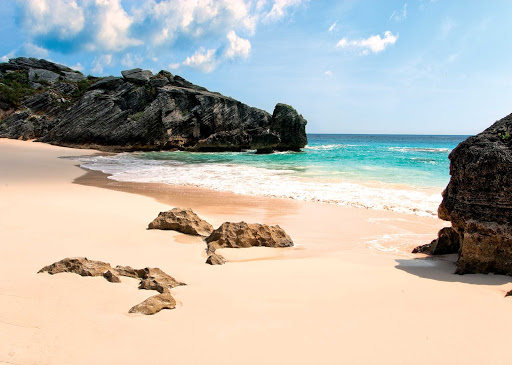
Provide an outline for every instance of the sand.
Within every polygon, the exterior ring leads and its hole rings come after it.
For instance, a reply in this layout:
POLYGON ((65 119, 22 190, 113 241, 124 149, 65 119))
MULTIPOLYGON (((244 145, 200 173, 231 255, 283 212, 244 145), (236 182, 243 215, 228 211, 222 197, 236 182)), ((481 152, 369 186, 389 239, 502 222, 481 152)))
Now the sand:
POLYGON ((512 286, 509 277, 490 275, 454 275, 454 255, 435 260, 420 259, 406 252, 416 245, 429 242, 446 223, 436 219, 379 211, 299 201, 242 196, 199 189, 151 184, 118 183, 99 173, 83 171, 73 159, 60 157, 92 154, 96 151, 69 149, 37 143, 1 139, 0 144, 0 363, 15 364, 256 364, 427 363, 508 364, 512 300, 503 296, 512 286), (201 239, 167 231, 146 230, 147 225, 159 212, 176 206, 190 207, 216 227, 225 221, 246 221, 281 225, 297 243, 296 248, 282 249, 259 248, 219 250, 231 262, 222 266, 205 265, 205 246, 201 239), (121 284, 112 284, 100 277, 86 278, 71 274, 36 274, 41 267, 69 256, 82 256, 111 263, 136 267, 158 267, 189 285, 172 289, 179 306, 150 316, 128 314, 129 308, 157 292, 138 290, 134 279, 122 278, 121 284))

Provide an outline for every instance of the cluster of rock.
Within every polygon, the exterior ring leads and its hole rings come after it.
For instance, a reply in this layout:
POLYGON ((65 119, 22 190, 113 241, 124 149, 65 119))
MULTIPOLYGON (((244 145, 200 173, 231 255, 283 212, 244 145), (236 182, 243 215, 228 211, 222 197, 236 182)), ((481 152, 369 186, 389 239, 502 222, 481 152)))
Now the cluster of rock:
POLYGON ((175 208, 166 212, 160 212, 157 218, 149 224, 148 229, 152 229, 175 230, 183 233, 205 237, 205 241, 207 244, 207 258, 206 263, 213 265, 221 265, 227 262, 224 257, 216 253, 216 249, 221 248, 275 247, 290 247, 294 245, 292 240, 281 227, 277 225, 273 226, 262 224, 249 224, 245 222, 225 222, 218 228, 214 230, 212 225, 199 217, 190 209, 175 208))
POLYGON ((112 151, 151 150, 234 151, 249 149, 264 153, 280 150, 298 151, 307 144, 305 128, 307 122, 293 107, 283 104, 277 104, 272 115, 262 110, 248 106, 234 99, 193 84, 177 75, 162 70, 155 76, 151 71, 138 69, 122 71, 122 77, 110 77, 100 78, 88 77, 67 67, 44 60, 29 58, 16 58, 0 64, 0 86, 9 73, 20 73, 28 76, 28 87, 38 91, 21 99, 21 105, 9 105, 0 98, 0 137, 32 139, 64 146, 77 147, 88 147, 112 151))
POLYGON ((129 313, 139 313, 147 315, 151 315, 157 313, 163 309, 174 309, 176 305, 176 301, 172 296, 170 290, 175 287, 187 284, 178 281, 158 268, 153 268, 135 269, 129 266, 117 266, 114 268, 109 264, 105 262, 90 260, 84 257, 67 258, 42 268, 38 273, 47 272, 52 275, 60 273, 74 273, 83 276, 102 276, 111 283, 120 283, 120 276, 140 279, 139 285, 139 289, 154 290, 158 291, 160 294, 152 296, 141 303, 134 306, 129 310, 129 313))
POLYGON ((490 273, 512 275, 512 114, 495 123, 483 132, 460 143, 449 155, 451 180, 443 193, 443 200, 437 212, 440 218, 451 222, 452 228, 440 231, 438 245, 432 250, 435 254, 439 245, 445 247, 445 242, 449 242, 447 250, 441 249, 442 253, 459 252, 456 274, 477 273, 490 273))

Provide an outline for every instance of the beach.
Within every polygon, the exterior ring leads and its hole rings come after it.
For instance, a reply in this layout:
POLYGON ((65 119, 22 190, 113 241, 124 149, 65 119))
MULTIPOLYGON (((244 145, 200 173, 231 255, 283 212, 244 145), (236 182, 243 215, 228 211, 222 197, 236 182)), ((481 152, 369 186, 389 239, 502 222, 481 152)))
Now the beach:
POLYGON ((81 169, 76 157, 94 154, 98 151, 63 148, 39 143, 0 139, 0 348, 0 363, 14 364, 163 363, 196 364, 379 363, 471 363, 506 364, 508 358, 511 299, 503 297, 512 287, 509 277, 496 275, 455 275, 454 255, 432 260, 420 255, 408 254, 413 247, 430 242, 447 223, 435 218, 307 201, 240 195, 187 186, 112 181, 100 172, 81 169), (205 245, 200 238, 169 231, 147 230, 147 224, 161 212, 174 207, 189 207, 215 227, 226 221, 244 221, 280 225, 294 240, 296 247, 283 249, 262 248, 218 250, 229 262, 222 266, 206 265, 205 245), (157 267, 188 285, 172 289, 178 308, 149 316, 128 314, 128 309, 156 292, 138 290, 136 280, 123 277, 121 284, 111 284, 101 277, 90 278, 71 274, 36 274, 39 269, 63 258, 76 256, 134 267, 157 267))

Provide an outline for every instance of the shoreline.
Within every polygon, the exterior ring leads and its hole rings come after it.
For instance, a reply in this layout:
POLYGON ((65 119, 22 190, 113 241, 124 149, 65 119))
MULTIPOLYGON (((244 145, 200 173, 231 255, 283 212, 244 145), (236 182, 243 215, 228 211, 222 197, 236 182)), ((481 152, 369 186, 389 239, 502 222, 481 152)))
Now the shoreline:
POLYGON ((0 281, 0 363, 83 364, 94 362, 165 363, 171 358, 180 364, 219 363, 235 364, 337 362, 362 363, 431 362, 506 363, 509 356, 507 329, 511 324, 512 301, 503 297, 510 288, 511 278, 497 275, 454 275, 453 257, 447 256, 437 260, 421 259, 420 255, 405 255, 407 247, 429 242, 446 223, 437 219, 398 213, 286 199, 254 197, 160 184, 122 183, 108 179, 101 173, 84 173, 69 156, 97 152, 90 150, 75 150, 36 143, 0 139, 0 190, 0 274, 5 280, 0 281), (175 206, 189 207, 215 227, 226 221, 245 221, 279 225, 296 241, 297 247, 283 249, 261 248, 219 250, 231 262, 219 267, 205 264, 205 246, 201 239, 169 231, 146 230, 147 225, 158 213, 175 206), (178 304, 176 309, 163 311, 153 316, 129 315, 127 309, 156 292, 137 290, 132 279, 123 278, 121 284, 112 284, 101 278, 87 278, 72 274, 45 275, 36 273, 40 268, 64 257, 83 256, 117 265, 158 267, 188 285, 172 289, 178 304), (384 252, 368 245, 372 240, 386 248, 398 247, 399 252, 384 252), (154 350, 165 347, 170 355, 154 350), (485 333, 476 340, 474 333, 485 333))

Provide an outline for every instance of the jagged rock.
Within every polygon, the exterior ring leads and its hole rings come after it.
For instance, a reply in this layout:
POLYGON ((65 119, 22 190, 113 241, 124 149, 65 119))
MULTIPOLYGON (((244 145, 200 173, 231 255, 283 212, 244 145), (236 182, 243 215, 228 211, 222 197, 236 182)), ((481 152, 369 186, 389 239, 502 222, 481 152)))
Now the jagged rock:
POLYGON ((445 227, 440 230, 438 234, 438 238, 434 240, 428 244, 416 247, 411 253, 424 253, 434 255, 440 255, 458 253, 460 246, 460 238, 458 233, 451 227, 445 227))
POLYGON ((172 210, 164 212, 160 212, 157 218, 148 225, 148 229, 175 230, 187 234, 203 236, 209 236, 213 230, 213 226, 199 217, 190 209, 173 208, 172 210))
POLYGON ((119 277, 110 270, 107 270, 107 271, 103 273, 103 277, 108 281, 112 283, 120 283, 121 281, 119 277))
MULTIPOLYGON (((255 149, 261 152, 271 152, 275 150, 298 150, 307 144, 305 129, 306 122, 293 108, 278 103, 272 115, 262 110, 250 107, 234 99, 193 84, 179 76, 163 71, 153 77, 150 72, 138 69, 123 71, 123 78, 109 77, 98 80, 87 89, 83 84, 78 85, 74 80, 91 80, 67 67, 42 60, 19 58, 0 64, 0 72, 27 72, 31 69, 42 69, 57 75, 59 80, 53 85, 45 85, 27 79, 26 89, 32 92, 31 85, 43 91, 57 94, 57 100, 66 97, 60 108, 53 109, 54 105, 48 98, 42 109, 52 109, 52 115, 43 114, 50 120, 56 120, 35 137, 40 141, 70 147, 87 147, 110 151, 156 150, 223 151, 240 151, 246 149, 255 149), (74 85, 68 88, 62 84, 74 85), (71 88, 79 86, 81 90, 71 88)), ((22 138, 32 126, 11 128, 11 120, 6 120, 0 136, 11 138, 22 138)), ((29 115, 35 114, 22 98, 14 104, 15 111, 27 111, 29 115)), ((15 120, 15 124, 30 123, 26 120, 15 120)))
POLYGON ((88 260, 87 258, 83 257, 78 257, 76 258, 66 258, 60 261, 54 263, 48 266, 43 267, 38 273, 47 272, 52 275, 59 273, 69 272, 70 273, 75 273, 81 276, 102 276, 107 271, 112 270, 112 267, 107 263, 99 261, 88 260))
POLYGON ((205 240, 210 248, 222 248, 226 247, 233 248, 243 248, 260 246, 271 247, 288 247, 293 246, 293 241, 280 226, 270 226, 263 224, 248 224, 245 222, 234 223, 230 222, 225 222, 209 236, 205 240))
POLYGON ((117 266, 114 270, 110 264, 104 262, 89 260, 83 256, 76 258, 67 258, 42 268, 38 273, 47 272, 53 275, 54 274, 66 272, 75 273, 84 276, 102 276, 111 283, 120 283, 119 276, 123 276, 141 279, 138 289, 156 290, 161 294, 149 298, 143 302, 131 308, 129 312, 131 313, 154 314, 163 309, 174 309, 176 303, 170 292, 172 288, 186 284, 178 281, 158 268, 133 269, 131 266, 117 266))
POLYGON ((129 310, 129 313, 138 313, 146 315, 151 315, 155 314, 159 312, 163 309, 174 309, 176 306, 176 301, 169 292, 153 296, 147 299, 141 303, 136 305, 129 310))
POLYGON ((512 290, 511 290, 507 292, 505 296, 506 297, 512 296, 512 290))
POLYGON ((227 261, 223 256, 219 254, 214 253, 209 255, 206 261, 207 264, 214 265, 222 265, 226 263, 227 261))
POLYGON ((51 71, 43 69, 34 69, 30 68, 28 73, 30 81, 39 83, 44 82, 50 83, 52 84, 58 81, 60 76, 60 75, 51 71))
POLYGON ((460 274, 471 273, 491 273, 512 275, 512 120, 512 114, 495 123, 483 132, 460 143, 449 155, 451 180, 443 193, 443 200, 438 210, 439 218, 450 221, 460 237, 460 251, 456 272, 460 274))
POLYGON ((153 75, 151 71, 147 70, 143 70, 139 68, 129 70, 121 71, 122 76, 128 81, 130 81, 136 83, 140 83, 144 84, 144 83, 148 82, 153 75))

